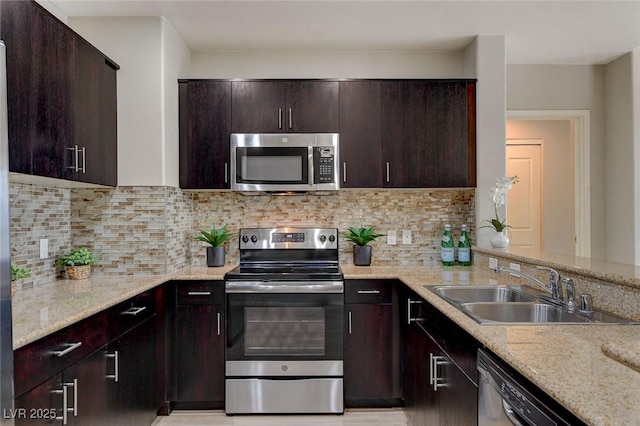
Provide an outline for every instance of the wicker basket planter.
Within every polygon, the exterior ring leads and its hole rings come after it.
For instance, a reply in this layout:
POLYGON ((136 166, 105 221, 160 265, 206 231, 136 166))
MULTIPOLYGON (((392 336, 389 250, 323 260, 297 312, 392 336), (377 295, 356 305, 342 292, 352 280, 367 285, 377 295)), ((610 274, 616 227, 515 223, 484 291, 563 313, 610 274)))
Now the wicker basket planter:
POLYGON ((74 280, 80 280, 85 279, 89 277, 91 272, 91 265, 84 265, 80 266, 65 266, 65 270, 69 279, 74 280))

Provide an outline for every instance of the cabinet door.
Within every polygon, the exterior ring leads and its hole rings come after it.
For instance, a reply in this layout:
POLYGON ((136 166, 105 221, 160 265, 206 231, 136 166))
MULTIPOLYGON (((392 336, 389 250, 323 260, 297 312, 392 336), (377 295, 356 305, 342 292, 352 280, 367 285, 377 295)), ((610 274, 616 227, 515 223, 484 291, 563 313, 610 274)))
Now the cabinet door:
POLYGON ((107 371, 109 375, 116 375, 116 363, 117 358, 117 382, 115 378, 109 382, 108 397, 110 416, 110 425, 150 425, 154 421, 159 404, 156 391, 156 379, 155 324, 153 316, 123 335, 114 342, 108 345, 109 355, 112 355, 107 371))
POLYGON ((286 132, 323 133, 337 133, 339 129, 339 82, 325 81, 287 81, 286 86, 286 132))
POLYGON ((75 37, 75 60, 73 88, 75 103, 74 113, 75 133, 75 145, 78 145, 79 152, 76 160, 75 151, 71 162, 73 179, 84 182, 113 186, 117 186, 117 117, 116 70, 99 51, 82 39, 75 37))
POLYGON ((386 400, 391 400, 395 397, 394 390, 395 367, 393 361, 393 306, 389 304, 346 304, 346 320, 344 359, 344 375, 345 397, 348 406, 361 406, 386 400))
POLYGON ((341 186, 347 188, 377 188, 382 187, 382 174, 381 115, 381 81, 344 81, 339 83, 339 95, 340 158, 342 162, 341 173, 341 186))
POLYGON ((66 369, 63 373, 63 380, 68 389, 67 402, 69 409, 67 413, 69 425, 88 425, 97 426, 108 425, 110 415, 107 392, 108 385, 107 368, 107 352, 105 347, 66 369))
POLYGON ((5 419, 8 416, 14 418, 16 426, 33 426, 56 425, 60 424, 63 417, 63 395, 62 374, 58 374, 23 395, 15 400, 15 409, 10 413, 4 412, 5 419))
POLYGON ((232 86, 232 105, 233 111, 231 128, 233 133, 281 133, 286 131, 285 92, 285 83, 281 81, 233 81, 232 86))
POLYGON ((180 111, 180 188, 197 189, 229 189, 230 134, 231 130, 231 82, 219 81, 192 81, 179 83, 180 111))
POLYGON ((175 366, 176 374, 177 400, 182 403, 208 403, 208 408, 223 408, 225 395, 224 386, 224 305, 209 305, 191 304, 189 305, 177 305, 176 310, 176 324, 175 337, 173 343, 176 355, 175 366))
POLYGON ((67 167, 71 158, 71 143, 74 139, 74 127, 72 82, 74 61, 73 56, 74 45, 71 30, 35 3, 31 2, 31 103, 29 112, 31 121, 31 141, 33 174, 56 178, 68 178, 72 175, 67 167))
POLYGON ((383 81, 382 86, 382 137, 384 185, 388 187, 463 187, 475 184, 475 121, 466 115, 471 102, 468 98, 467 81, 405 80, 403 81, 383 81))
POLYGON ((440 402, 440 425, 445 426, 476 426, 478 421, 477 412, 477 396, 478 390, 476 386, 449 358, 446 363, 439 368, 438 374, 444 386, 438 390, 440 402))
POLYGON ((0 38, 6 43, 7 89, 7 101, 9 152, 9 170, 13 172, 30 174, 32 170, 31 155, 31 104, 30 100, 32 76, 30 71, 32 67, 31 42, 31 3, 23 1, 14 1, 2 0, 0 4, 0 38))

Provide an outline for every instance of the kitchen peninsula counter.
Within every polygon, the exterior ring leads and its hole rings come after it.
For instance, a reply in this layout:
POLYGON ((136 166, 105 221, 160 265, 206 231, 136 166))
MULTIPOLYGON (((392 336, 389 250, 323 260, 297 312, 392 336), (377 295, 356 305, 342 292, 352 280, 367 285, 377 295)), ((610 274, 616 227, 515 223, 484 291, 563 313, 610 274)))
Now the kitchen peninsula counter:
MULTIPOLYGON (((417 293, 543 390, 587 423, 595 425, 640 425, 640 372, 633 370, 639 357, 636 351, 640 337, 640 325, 546 325, 512 326, 480 325, 424 286, 443 285, 482 285, 500 283, 504 284, 523 281, 507 275, 497 275, 488 268, 477 265, 470 267, 412 266, 405 265, 360 267, 344 264, 342 268, 346 279, 399 279, 417 293), (617 362, 608 356, 621 360, 617 362)), ((42 286, 20 291, 13 299, 14 349, 18 348, 170 280, 221 280, 232 265, 220 268, 190 267, 171 275, 138 277, 130 276, 95 276, 83 281, 58 281, 42 286)))

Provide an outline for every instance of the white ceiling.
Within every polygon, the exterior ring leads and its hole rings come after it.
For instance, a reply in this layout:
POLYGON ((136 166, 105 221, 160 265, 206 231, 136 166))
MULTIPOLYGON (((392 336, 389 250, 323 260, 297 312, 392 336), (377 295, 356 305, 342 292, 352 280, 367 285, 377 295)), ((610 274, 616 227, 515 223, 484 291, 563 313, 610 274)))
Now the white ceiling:
POLYGON ((507 64, 604 64, 640 46, 640 0, 622 1, 452 1, 282 1, 144 0, 140 1, 118 0, 48 0, 67 17, 90 16, 164 16, 193 51, 282 49, 287 50, 392 50, 447 51, 463 49, 475 35, 506 35, 507 64))

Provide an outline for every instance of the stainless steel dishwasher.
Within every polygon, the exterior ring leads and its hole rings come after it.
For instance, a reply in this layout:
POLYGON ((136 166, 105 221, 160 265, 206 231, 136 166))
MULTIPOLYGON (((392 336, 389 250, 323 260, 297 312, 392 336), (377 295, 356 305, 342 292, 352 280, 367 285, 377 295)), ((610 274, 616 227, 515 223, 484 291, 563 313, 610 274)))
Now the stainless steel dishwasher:
POLYGON ((549 397, 501 360, 483 349, 478 349, 478 355, 477 366, 479 373, 478 406, 478 426, 515 426, 584 425, 580 420, 549 397))

